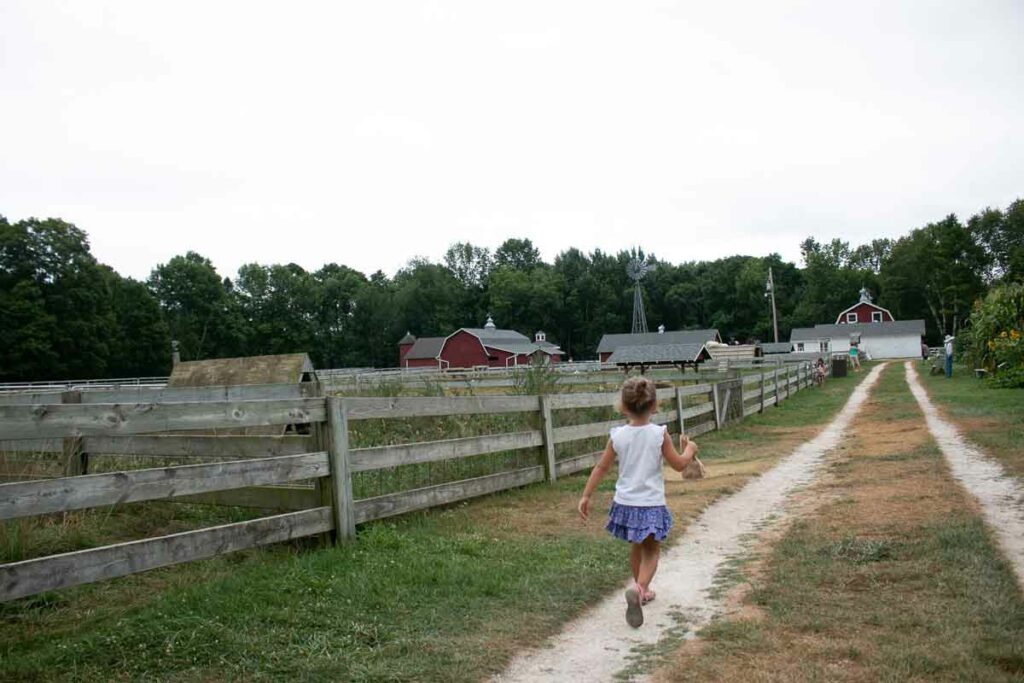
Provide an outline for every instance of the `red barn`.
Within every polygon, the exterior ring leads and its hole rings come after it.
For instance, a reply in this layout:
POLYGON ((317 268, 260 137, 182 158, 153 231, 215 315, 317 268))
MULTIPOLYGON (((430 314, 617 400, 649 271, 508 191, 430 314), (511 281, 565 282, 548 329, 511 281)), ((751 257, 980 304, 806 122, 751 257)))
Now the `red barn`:
POLYGON ((870 293, 863 287, 860 291, 860 301, 856 304, 841 312, 837 318, 835 324, 846 324, 888 322, 893 322, 894 318, 890 311, 873 303, 870 293))
POLYGON ((537 332, 534 341, 516 331, 497 329, 490 316, 483 328, 462 328, 446 337, 436 337, 416 338, 408 332, 399 343, 400 367, 434 367, 439 369, 484 367, 513 367, 530 364, 536 360, 552 363, 558 362, 564 353, 558 346, 547 341, 544 332, 537 332))

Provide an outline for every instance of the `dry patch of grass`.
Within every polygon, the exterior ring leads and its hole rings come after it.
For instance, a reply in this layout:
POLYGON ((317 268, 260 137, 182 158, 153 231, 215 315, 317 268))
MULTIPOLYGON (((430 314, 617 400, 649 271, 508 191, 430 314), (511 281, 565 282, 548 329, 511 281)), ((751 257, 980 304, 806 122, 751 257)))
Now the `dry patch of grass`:
POLYGON ((921 419, 908 419, 904 404, 911 400, 898 369, 886 371, 876 397, 854 423, 851 443, 833 455, 826 478, 809 493, 814 511, 797 514, 780 539, 771 539, 766 554, 746 567, 748 585, 737 586, 729 597, 730 612, 700 633, 701 646, 688 643, 655 676, 660 681, 705 680, 784 681, 803 680, 858 681, 893 680, 1019 680, 1024 674, 1024 605, 1013 575, 980 520, 976 506, 950 476, 921 419))

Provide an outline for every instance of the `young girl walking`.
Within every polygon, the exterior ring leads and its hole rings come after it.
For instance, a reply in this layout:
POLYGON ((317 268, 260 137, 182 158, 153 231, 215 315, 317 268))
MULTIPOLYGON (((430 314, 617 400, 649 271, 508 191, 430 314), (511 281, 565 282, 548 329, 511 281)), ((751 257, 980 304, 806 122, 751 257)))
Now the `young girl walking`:
POLYGON ((613 428, 607 445, 598 464, 593 469, 578 505, 579 514, 586 520, 589 516, 591 496, 618 457, 618 478, 606 528, 614 536, 631 544, 629 558, 634 584, 625 592, 627 624, 635 628, 643 624, 642 606, 656 599, 650 585, 656 572, 660 555, 660 544, 665 540, 674 520, 666 506, 662 465, 663 458, 672 469, 681 472, 696 456, 698 445, 680 435, 681 454, 677 452, 665 427, 649 421, 657 406, 656 387, 650 379, 640 377, 627 380, 621 389, 620 410, 628 419, 628 424, 613 428))

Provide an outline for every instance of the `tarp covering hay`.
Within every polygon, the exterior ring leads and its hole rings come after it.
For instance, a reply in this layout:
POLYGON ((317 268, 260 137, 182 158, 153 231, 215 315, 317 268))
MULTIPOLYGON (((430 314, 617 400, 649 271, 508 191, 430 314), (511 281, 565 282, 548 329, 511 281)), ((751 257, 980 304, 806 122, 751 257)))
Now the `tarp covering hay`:
MULTIPOLYGON (((289 384, 312 383, 316 381, 315 370, 308 354, 300 353, 180 362, 175 365, 166 385, 173 388, 184 387, 229 386, 268 384, 289 384)), ((298 432, 305 433, 309 425, 288 425, 215 430, 215 434, 232 435, 272 436, 298 432)), ((190 434, 209 434, 214 432, 203 431, 190 434)))
POLYGON ((310 382, 315 380, 315 373, 312 362, 307 354, 285 354, 182 362, 175 364, 167 383, 167 387, 197 387, 231 385, 272 384, 310 382))

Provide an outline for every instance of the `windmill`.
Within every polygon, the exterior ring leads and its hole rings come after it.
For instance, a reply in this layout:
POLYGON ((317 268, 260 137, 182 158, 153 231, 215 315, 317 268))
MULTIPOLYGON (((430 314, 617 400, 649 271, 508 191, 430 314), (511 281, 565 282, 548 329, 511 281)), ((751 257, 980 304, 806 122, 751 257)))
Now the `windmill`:
POLYGON ((627 275, 634 283, 634 300, 632 324, 632 333, 648 333, 648 328, 644 308, 641 287, 641 281, 654 266, 650 263, 638 257, 633 257, 627 266, 627 275))

